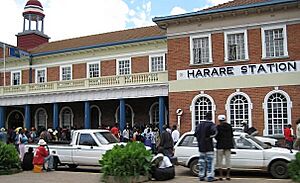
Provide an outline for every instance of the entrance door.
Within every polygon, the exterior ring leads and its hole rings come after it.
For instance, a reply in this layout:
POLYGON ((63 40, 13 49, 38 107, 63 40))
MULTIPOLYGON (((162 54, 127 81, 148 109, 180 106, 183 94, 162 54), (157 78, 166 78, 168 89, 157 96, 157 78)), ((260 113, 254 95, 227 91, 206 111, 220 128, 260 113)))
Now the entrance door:
POLYGON ((15 111, 11 113, 8 117, 8 127, 9 129, 12 128, 14 129, 18 127, 24 127, 24 119, 22 113, 19 111, 15 111))
POLYGON ((97 129, 99 125, 99 111, 97 107, 92 107, 91 110, 91 128, 93 129, 97 129))

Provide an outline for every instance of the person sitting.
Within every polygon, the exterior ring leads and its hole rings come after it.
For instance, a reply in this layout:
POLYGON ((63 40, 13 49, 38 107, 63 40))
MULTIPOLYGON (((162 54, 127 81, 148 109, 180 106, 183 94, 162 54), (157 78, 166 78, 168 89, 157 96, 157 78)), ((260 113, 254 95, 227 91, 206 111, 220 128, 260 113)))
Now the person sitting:
POLYGON ((53 156, 50 155, 49 150, 49 149, 46 142, 42 139, 40 139, 38 143, 38 145, 41 145, 36 149, 35 154, 33 160, 33 164, 36 165, 43 165, 43 169, 49 171, 51 171, 53 167, 53 156), (46 164, 48 165, 46 169, 46 164))
POLYGON ((29 147, 28 152, 25 153, 22 164, 21 165, 22 169, 25 171, 32 170, 33 168, 33 156, 34 156, 33 152, 33 148, 31 147, 29 147))
POLYGON ((153 157, 152 162, 151 160, 152 166, 151 173, 153 178, 156 180, 161 181, 173 179, 175 176, 175 169, 169 158, 163 154, 164 149, 161 147, 158 148, 158 153, 157 155, 153 157))

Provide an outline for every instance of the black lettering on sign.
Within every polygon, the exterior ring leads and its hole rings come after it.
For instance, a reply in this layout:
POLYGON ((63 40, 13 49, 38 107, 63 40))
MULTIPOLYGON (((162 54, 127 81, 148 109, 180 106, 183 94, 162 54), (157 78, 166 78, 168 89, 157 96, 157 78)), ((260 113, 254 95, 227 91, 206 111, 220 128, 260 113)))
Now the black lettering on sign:
POLYGON ((211 74, 212 77, 217 76, 219 76, 218 70, 215 68, 213 68, 211 74))
POLYGON ((195 78, 194 71, 195 70, 187 70, 187 72, 188 78, 192 78, 190 77, 195 78))
POLYGON ((233 69, 235 68, 231 67, 227 67, 227 75, 234 75, 233 69))
POLYGON ((200 69, 198 69, 196 74, 196 78, 203 77, 202 73, 200 69))
POLYGON ((204 69, 203 74, 204 72, 203 76, 204 74, 204 77, 210 77, 210 70, 208 69, 204 69))
POLYGON ((271 74, 272 72, 273 74, 273 67, 275 67, 274 63, 268 63, 270 64, 266 64, 266 65, 268 68, 271 74))
POLYGON ((247 74, 248 71, 247 66, 242 66, 241 69, 241 73, 243 74, 247 74))
POLYGON ((264 67, 263 65, 260 65, 257 71, 258 75, 260 72, 268 73, 267 72, 264 67))
POLYGON ((297 69, 296 62, 288 62, 288 71, 293 71, 291 70, 296 71, 297 71, 297 69))
POLYGON ((219 69, 220 75, 221 76, 226 76, 226 68, 223 68, 223 67, 219 69))

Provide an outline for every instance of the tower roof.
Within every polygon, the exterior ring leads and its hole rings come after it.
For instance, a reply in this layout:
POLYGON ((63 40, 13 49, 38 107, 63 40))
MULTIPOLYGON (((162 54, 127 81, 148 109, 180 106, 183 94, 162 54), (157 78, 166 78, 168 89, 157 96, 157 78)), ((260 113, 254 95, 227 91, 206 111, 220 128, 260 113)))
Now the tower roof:
POLYGON ((23 15, 24 16, 31 14, 32 15, 38 15, 42 17, 44 17, 45 16, 43 12, 43 7, 41 3, 37 0, 29 0, 26 4, 24 8, 23 15))

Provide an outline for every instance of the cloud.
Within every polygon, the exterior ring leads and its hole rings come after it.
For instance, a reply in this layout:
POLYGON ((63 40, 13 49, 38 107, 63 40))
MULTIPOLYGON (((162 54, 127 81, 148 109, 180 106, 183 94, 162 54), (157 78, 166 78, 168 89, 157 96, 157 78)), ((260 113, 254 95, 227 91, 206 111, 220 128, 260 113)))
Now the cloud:
POLYGON ((145 26, 154 25, 154 22, 152 22, 151 15, 152 4, 151 1, 146 1, 140 6, 136 6, 135 9, 130 9, 129 11, 129 15, 127 21, 128 23, 132 23, 134 26, 135 27, 140 27, 145 26))
POLYGON ((176 7, 178 6, 174 7, 173 7, 170 14, 172 15, 183 14, 188 12, 184 9, 180 7, 176 7))
POLYGON ((232 1, 230 0, 207 0, 210 5, 216 5, 225 3, 229 1, 232 1))

